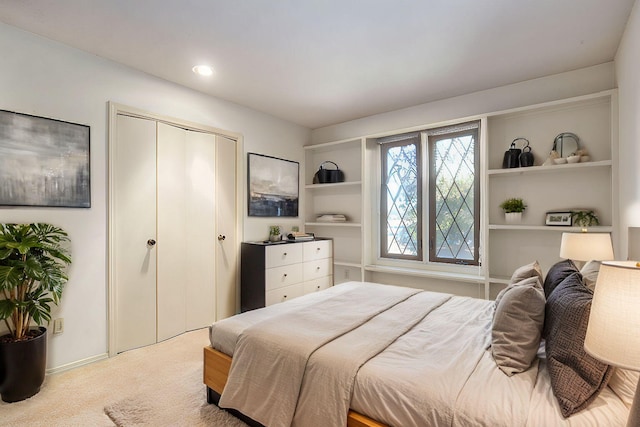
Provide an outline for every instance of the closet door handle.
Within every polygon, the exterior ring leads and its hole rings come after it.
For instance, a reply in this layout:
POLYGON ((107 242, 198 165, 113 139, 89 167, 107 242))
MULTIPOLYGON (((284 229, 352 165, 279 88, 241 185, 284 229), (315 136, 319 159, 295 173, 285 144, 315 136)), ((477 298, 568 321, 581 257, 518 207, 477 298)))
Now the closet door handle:
POLYGON ((218 238, 219 241, 224 241, 226 238, 226 236, 224 235, 219 235, 218 238))
POLYGON ((147 241, 147 245, 151 247, 155 246, 156 242, 154 239, 150 239, 147 241))

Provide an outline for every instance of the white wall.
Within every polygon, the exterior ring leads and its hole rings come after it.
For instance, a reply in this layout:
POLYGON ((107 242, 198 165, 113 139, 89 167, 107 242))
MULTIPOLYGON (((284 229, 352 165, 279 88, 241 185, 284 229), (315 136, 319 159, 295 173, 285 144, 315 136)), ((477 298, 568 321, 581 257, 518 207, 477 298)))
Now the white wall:
MULTIPOLYGON (((199 93, 83 52, 22 31, 0 23, 0 51, 2 55, 0 71, 0 109, 53 118, 91 126, 91 181, 92 207, 86 209, 0 208, 0 222, 51 222, 68 230, 72 241, 73 263, 61 306, 55 310, 54 317, 65 317, 64 334, 50 337, 48 367, 53 368, 104 354, 107 350, 107 276, 106 272, 107 192, 107 102, 112 101, 156 113, 236 132, 244 135, 244 152, 256 152, 289 159, 302 163, 304 154, 301 148, 310 138, 309 130, 248 108, 199 93)), ((247 218, 245 202, 244 240, 265 239, 273 219, 247 218)), ((301 225, 300 219, 279 222, 284 225, 301 225)), ((246 180, 242 185, 242 197, 246 199, 246 180)), ((185 63, 185 69, 189 70, 191 65, 185 63)))
POLYGON ((332 141, 391 131, 410 127, 418 126, 519 107, 607 90, 615 87, 614 64, 611 62, 600 65, 473 93, 452 98, 441 100, 391 112, 367 117, 335 125, 313 130, 311 136, 312 144, 332 141))
POLYGON ((628 239, 627 231, 628 227, 640 227, 640 176, 638 165, 640 165, 640 54, 640 3, 636 2, 628 21, 626 29, 615 59, 617 83, 619 88, 619 161, 620 183, 619 189, 620 211, 621 253, 616 255, 616 259, 627 259, 628 239))

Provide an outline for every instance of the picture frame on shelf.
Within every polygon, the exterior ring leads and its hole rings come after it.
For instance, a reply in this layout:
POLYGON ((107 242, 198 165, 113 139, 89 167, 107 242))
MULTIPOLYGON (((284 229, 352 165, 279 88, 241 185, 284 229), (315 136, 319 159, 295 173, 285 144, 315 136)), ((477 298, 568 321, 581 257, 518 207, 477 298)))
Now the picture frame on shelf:
POLYGON ((571 211, 554 211, 546 213, 545 225, 550 226, 572 226, 572 215, 571 211))

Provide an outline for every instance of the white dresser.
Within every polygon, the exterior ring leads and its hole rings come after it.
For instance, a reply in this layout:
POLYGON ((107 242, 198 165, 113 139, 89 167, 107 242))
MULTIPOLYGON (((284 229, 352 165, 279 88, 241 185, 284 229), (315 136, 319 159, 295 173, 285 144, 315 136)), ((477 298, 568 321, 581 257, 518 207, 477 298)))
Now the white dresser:
POLYGON ((328 288, 333 285, 333 253, 332 240, 319 238, 314 241, 278 243, 250 242, 243 242, 241 248, 241 311, 246 311, 274 304, 312 292, 328 288))

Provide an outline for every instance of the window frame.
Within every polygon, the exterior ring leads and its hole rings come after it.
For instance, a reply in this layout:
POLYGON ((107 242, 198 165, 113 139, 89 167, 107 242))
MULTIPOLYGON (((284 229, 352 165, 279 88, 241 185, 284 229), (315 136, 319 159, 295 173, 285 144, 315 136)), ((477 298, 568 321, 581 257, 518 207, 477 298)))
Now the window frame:
POLYGON ((409 135, 404 139, 401 135, 397 135, 398 141, 380 143, 380 157, 381 161, 380 174, 380 213, 379 241, 380 257, 386 259, 417 261, 424 261, 423 254, 423 213, 422 168, 422 142, 421 133, 409 135), (416 247, 417 251, 416 255, 389 254, 388 249, 387 228, 387 153, 390 149, 401 146, 411 145, 414 144, 416 148, 417 192, 417 214, 416 247))
POLYGON ((400 133, 378 138, 379 154, 378 158, 381 162, 378 169, 379 187, 377 209, 379 209, 378 244, 378 258, 380 262, 392 264, 405 261, 422 265, 448 269, 449 268, 480 267, 482 257, 480 253, 482 247, 481 236, 482 203, 481 199, 482 193, 481 189, 482 179, 481 152, 482 120, 470 120, 446 125, 426 128, 408 133, 400 133), (435 256, 435 229, 436 225, 435 206, 435 172, 434 155, 435 143, 431 143, 432 138, 437 140, 472 134, 474 138, 474 231, 474 260, 467 260, 452 258, 443 258, 435 256), (417 256, 389 254, 387 250, 387 205, 386 194, 387 152, 389 148, 416 143, 418 202, 417 211, 418 219, 418 252, 417 256), (423 242, 427 242, 427 247, 425 251, 423 242))
MULTIPOLYGON (((429 190, 428 201, 429 221, 428 230, 428 262, 462 265, 480 266, 480 224, 481 220, 480 201, 480 173, 481 175, 479 142, 480 132, 480 121, 469 122, 468 124, 477 123, 477 126, 469 129, 435 134, 427 136, 427 143, 429 155, 428 168, 429 176, 427 185, 429 190), (473 135, 474 141, 474 256, 474 260, 464 260, 456 258, 443 258, 436 255, 435 241, 436 231, 436 179, 435 156, 434 154, 436 142, 443 139, 453 139, 459 137, 468 135, 473 135)), ((453 127, 447 126, 448 127, 430 129, 431 132, 441 130, 445 130, 453 127)), ((463 126, 467 123, 461 123, 456 126, 463 126)))

